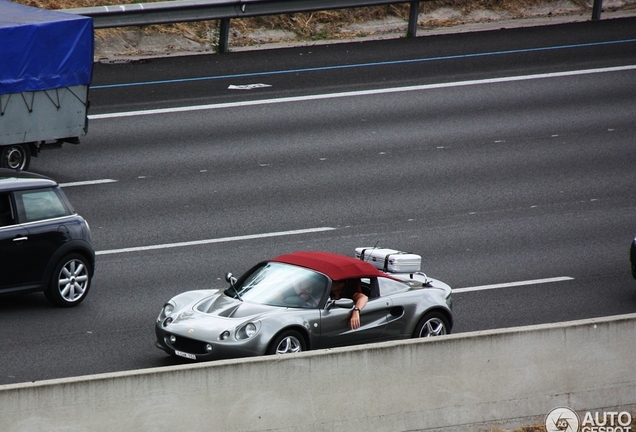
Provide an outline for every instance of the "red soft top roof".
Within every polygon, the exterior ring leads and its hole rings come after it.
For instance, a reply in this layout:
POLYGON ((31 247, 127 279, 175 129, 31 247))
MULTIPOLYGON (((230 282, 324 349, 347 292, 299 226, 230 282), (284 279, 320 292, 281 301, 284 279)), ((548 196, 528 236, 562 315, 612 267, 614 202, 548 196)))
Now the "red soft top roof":
POLYGON ((370 277, 387 276, 386 274, 377 269, 370 263, 351 257, 343 255, 326 252, 300 251, 279 256, 271 260, 272 261, 296 265, 314 270, 323 273, 335 281, 355 278, 370 277))

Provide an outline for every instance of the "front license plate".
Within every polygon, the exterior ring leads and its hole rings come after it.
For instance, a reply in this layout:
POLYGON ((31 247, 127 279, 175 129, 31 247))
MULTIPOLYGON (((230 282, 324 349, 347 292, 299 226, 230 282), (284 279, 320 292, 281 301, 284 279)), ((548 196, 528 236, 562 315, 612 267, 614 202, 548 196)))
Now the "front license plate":
POLYGON ((193 360, 196 360, 196 356, 192 354, 183 352, 176 350, 175 351, 175 355, 179 356, 193 360))

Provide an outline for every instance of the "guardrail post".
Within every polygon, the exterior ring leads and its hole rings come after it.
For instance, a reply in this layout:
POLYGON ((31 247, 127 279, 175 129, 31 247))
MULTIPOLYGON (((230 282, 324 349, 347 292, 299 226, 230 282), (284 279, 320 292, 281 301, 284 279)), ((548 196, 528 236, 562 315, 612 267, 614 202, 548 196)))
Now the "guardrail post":
MULTIPOLYGON (((416 37, 419 11, 419 2, 415 1, 410 3, 409 23, 408 24, 407 37, 416 37)), ((594 0, 599 1, 601 0, 594 0)))
POLYGON ((230 18, 224 18, 220 20, 219 38, 218 45, 218 53, 226 53, 228 50, 229 33, 230 27, 230 18))
POLYGON ((602 4, 602 0, 594 0, 593 6, 592 19, 593 20, 599 20, 601 16, 602 4))

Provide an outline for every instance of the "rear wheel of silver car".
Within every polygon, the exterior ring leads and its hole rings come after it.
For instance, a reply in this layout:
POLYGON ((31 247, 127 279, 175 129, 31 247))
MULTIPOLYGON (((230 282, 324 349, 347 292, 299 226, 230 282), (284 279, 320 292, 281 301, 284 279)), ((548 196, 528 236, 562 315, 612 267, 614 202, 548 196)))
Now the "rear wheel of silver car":
POLYGON ((450 334, 450 329, 447 318, 441 312, 430 312, 422 317, 415 329, 412 338, 418 338, 431 337, 450 334))
POLYGON ((290 330, 282 333, 275 338, 270 345, 267 351, 268 354, 287 354, 301 352, 306 350, 306 346, 305 341, 301 334, 296 331, 290 330))
POLYGON ((13 145, 5 146, 0 149, 0 167, 4 168, 8 168, 16 170, 27 170, 30 162, 30 150, 28 145, 24 144, 17 144, 13 145))
POLYGON ((80 254, 74 253, 66 256, 59 262, 55 269, 48 290, 44 292, 48 300, 55 305, 63 307, 72 307, 77 305, 84 300, 89 290, 92 275, 87 259, 80 254))

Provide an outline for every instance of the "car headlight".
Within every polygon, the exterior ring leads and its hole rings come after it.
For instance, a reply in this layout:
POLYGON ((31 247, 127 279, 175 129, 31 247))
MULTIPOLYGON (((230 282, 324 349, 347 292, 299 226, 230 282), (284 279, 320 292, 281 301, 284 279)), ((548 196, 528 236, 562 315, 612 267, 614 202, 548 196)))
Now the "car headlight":
POLYGON ((257 331, 256 325, 253 323, 249 323, 245 326, 244 330, 247 337, 248 338, 249 338, 255 335, 257 331))
POLYGON ((243 339, 248 339, 256 335, 260 327, 260 323, 256 322, 249 322, 238 329, 236 333, 236 338, 240 340, 243 339))
POLYGON ((166 318, 173 312, 174 308, 174 304, 170 303, 166 303, 161 310, 158 316, 157 321, 157 322, 161 322, 162 321, 166 318))

